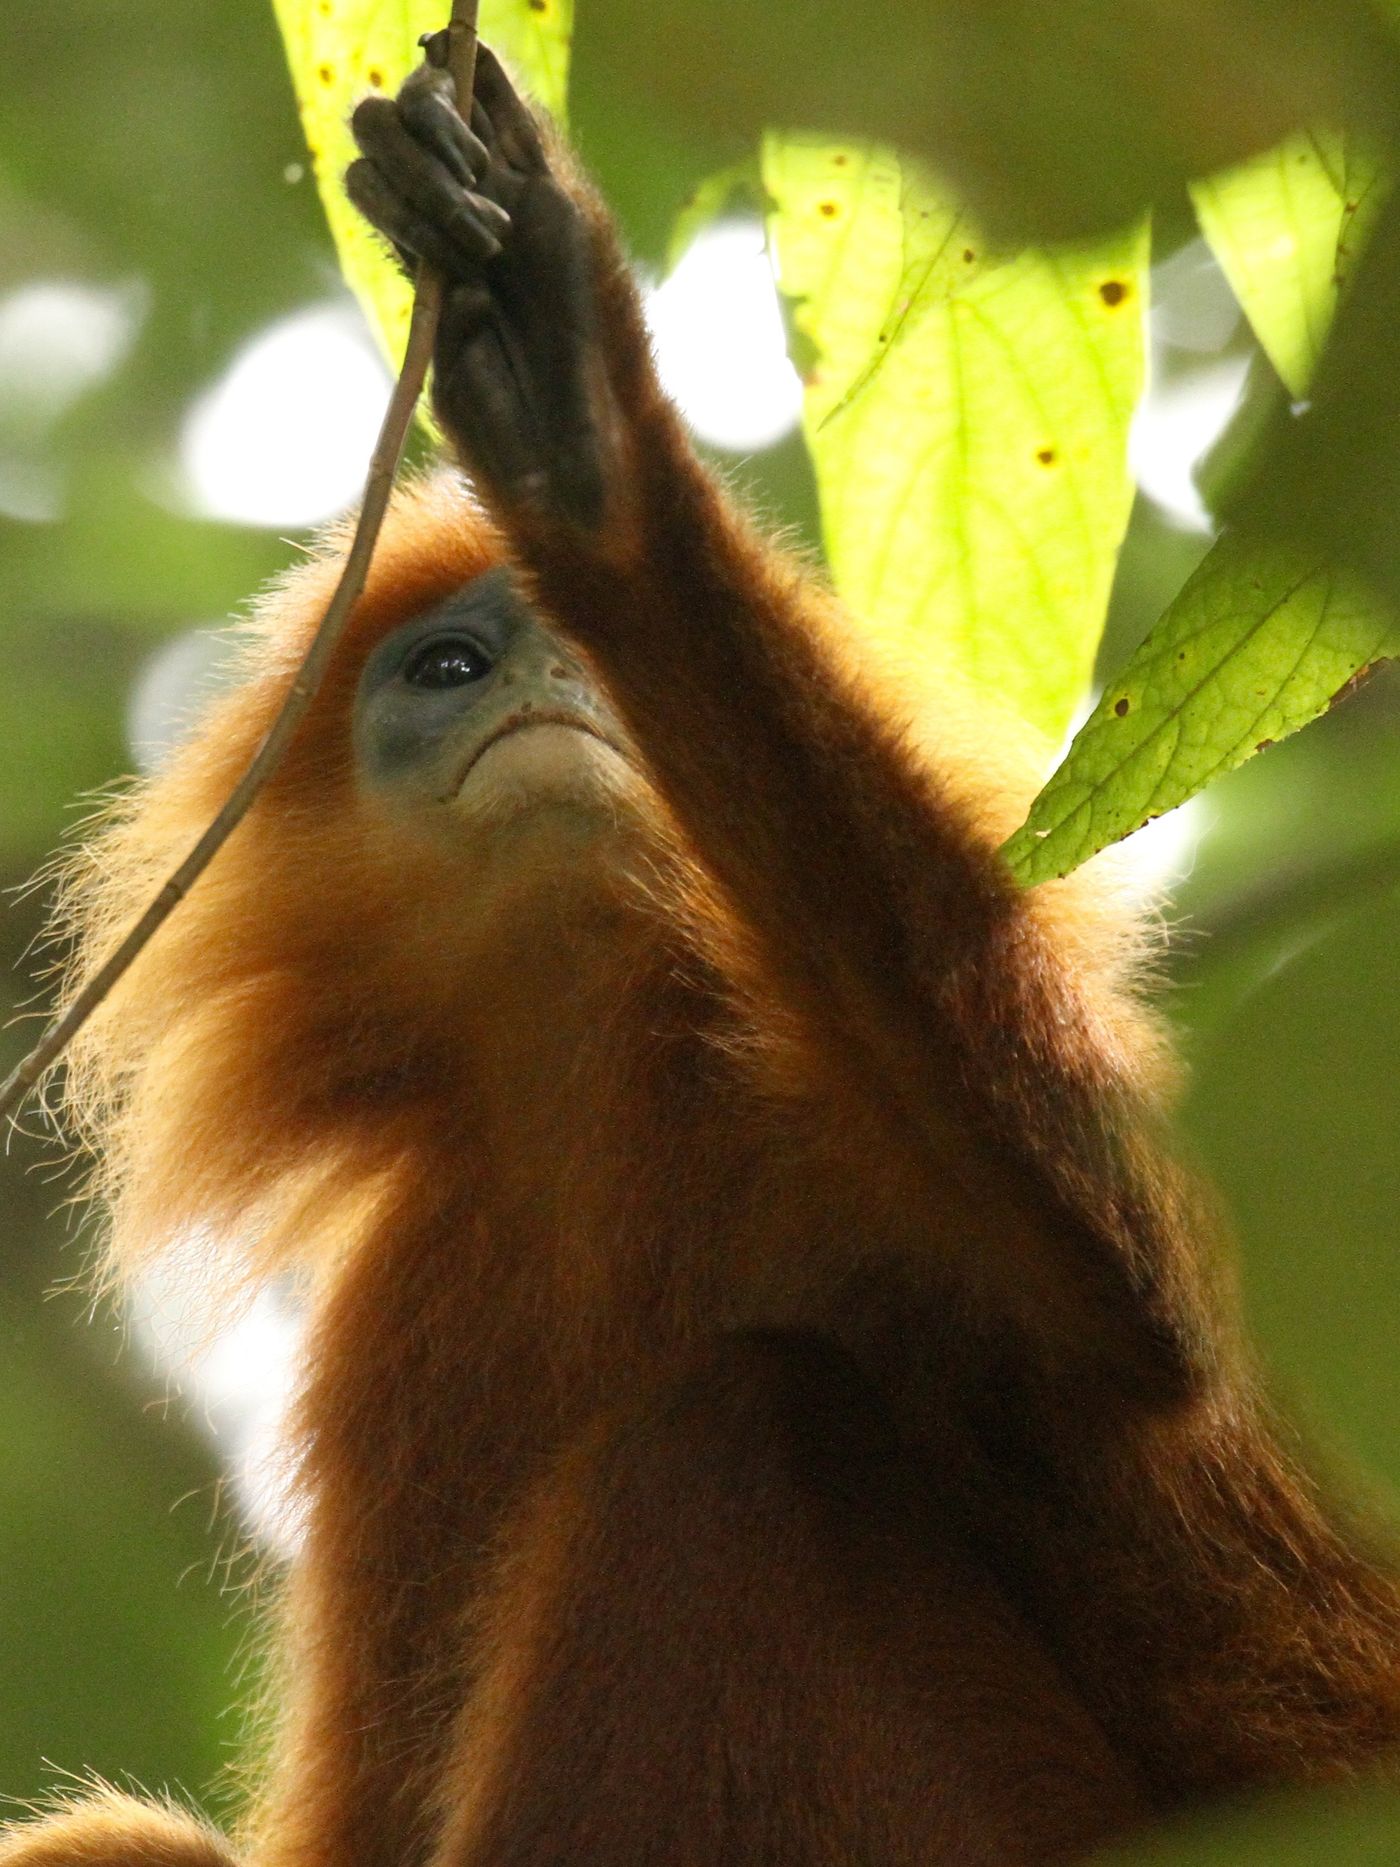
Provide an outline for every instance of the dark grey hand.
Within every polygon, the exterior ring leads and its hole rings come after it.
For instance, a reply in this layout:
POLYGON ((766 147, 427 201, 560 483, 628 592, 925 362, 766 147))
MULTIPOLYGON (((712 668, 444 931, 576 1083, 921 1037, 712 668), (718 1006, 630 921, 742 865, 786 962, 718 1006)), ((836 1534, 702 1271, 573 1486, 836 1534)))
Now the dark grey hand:
POLYGON ((450 76, 434 62, 430 59, 410 76, 396 99, 370 98, 357 107, 351 125, 362 155, 345 177, 350 198, 407 259, 427 261, 444 276, 445 296, 435 355, 434 401, 440 420, 487 499, 507 509, 524 506, 588 527, 598 522, 605 494, 593 393, 603 374, 598 356, 591 244, 585 218, 553 169, 537 126, 490 50, 479 48, 470 128, 456 110, 450 76))

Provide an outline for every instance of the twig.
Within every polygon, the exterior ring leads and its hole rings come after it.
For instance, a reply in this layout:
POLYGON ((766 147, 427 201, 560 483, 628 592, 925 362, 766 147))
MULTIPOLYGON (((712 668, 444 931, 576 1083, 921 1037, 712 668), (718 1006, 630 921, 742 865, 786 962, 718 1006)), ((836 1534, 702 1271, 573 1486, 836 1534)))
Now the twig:
MULTIPOLYGON (((13 1115, 185 896, 247 812, 277 766, 318 691, 352 609, 363 590, 405 442, 431 358, 442 299, 442 282, 430 268, 420 265, 404 359, 373 450, 355 530, 340 579, 276 719, 224 805, 121 942, 0 1086, 0 1119, 13 1115)), ((470 121, 476 54, 478 0, 453 0, 448 28, 448 67, 452 74, 460 111, 470 121)))

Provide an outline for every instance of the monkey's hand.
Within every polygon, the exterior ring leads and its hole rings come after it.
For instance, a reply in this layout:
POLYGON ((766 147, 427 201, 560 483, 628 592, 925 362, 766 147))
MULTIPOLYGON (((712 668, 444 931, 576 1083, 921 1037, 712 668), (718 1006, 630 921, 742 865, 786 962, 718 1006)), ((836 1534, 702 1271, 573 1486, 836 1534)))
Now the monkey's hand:
POLYGON ((602 521, 613 398, 597 333, 596 244, 587 214, 557 175, 534 119, 488 48, 478 49, 471 127, 457 114, 451 77, 440 65, 446 34, 428 42, 428 58, 393 99, 369 98, 355 110, 351 128, 363 155, 346 173, 350 199, 406 258, 426 261, 440 272, 446 288, 434 359, 434 407, 483 496, 505 516, 522 511, 592 529, 602 521))

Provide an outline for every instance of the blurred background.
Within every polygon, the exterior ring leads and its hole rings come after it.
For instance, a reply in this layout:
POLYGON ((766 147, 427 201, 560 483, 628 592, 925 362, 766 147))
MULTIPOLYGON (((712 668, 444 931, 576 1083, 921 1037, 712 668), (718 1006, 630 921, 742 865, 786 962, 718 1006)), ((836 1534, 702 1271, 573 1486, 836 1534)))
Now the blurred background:
MULTIPOLYGON (((354 499, 387 387, 386 372, 339 279, 309 175, 270 7, 262 0, 71 0, 60 21, 36 0, 7 0, 0 17, 0 882, 10 893, 0 928, 10 1006, 26 1014, 4 1036, 6 1069, 32 1033, 44 891, 29 884, 112 780, 162 754, 232 613, 314 528, 354 499)), ((1384 670, 1314 728, 1256 760, 1131 843, 1145 886, 1166 885, 1171 944, 1164 993, 1191 1066, 1182 1129, 1222 1190, 1241 1246, 1245 1302, 1275 1389, 1338 1471, 1370 1484, 1386 1509, 1400 1478, 1400 1380, 1397 1375, 1400 1082, 1400 681, 1384 670)), ((122 1322, 64 1286, 82 1271, 85 1244, 59 1147, 31 1114, 0 1169, 0 1795, 32 1798, 72 1769, 185 1790, 223 1811, 240 1733, 233 1700, 248 1653, 245 1541, 277 1553, 279 1532, 267 1464, 294 1326, 272 1301, 193 1367, 156 1288, 122 1322)), ((1134 433, 1138 498, 1103 652, 1111 668, 1140 640, 1210 543, 1212 494, 1247 435, 1268 375, 1181 199, 1158 214, 1152 386, 1134 433)), ((736 218, 704 234, 651 299, 661 365, 701 438, 762 511, 814 540, 814 504, 795 430, 799 400, 756 222, 736 218)), ((658 104, 675 72, 648 74, 651 43, 622 63, 593 38, 583 0, 576 43, 572 128, 650 279, 660 280, 673 218, 699 181, 752 148, 753 121, 691 123, 658 104)))

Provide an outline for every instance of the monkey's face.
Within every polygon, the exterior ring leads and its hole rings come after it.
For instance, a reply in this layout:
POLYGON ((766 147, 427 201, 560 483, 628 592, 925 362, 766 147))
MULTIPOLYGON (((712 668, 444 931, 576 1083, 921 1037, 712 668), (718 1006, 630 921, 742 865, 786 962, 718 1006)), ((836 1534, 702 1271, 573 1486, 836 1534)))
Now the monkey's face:
POLYGON ((482 832, 550 826, 590 838, 618 819, 619 805, 637 789, 638 777, 621 725, 571 651, 538 620, 500 567, 484 574, 438 606, 393 631, 371 652, 360 678, 353 725, 359 786, 375 804, 434 832, 481 842, 482 832))

